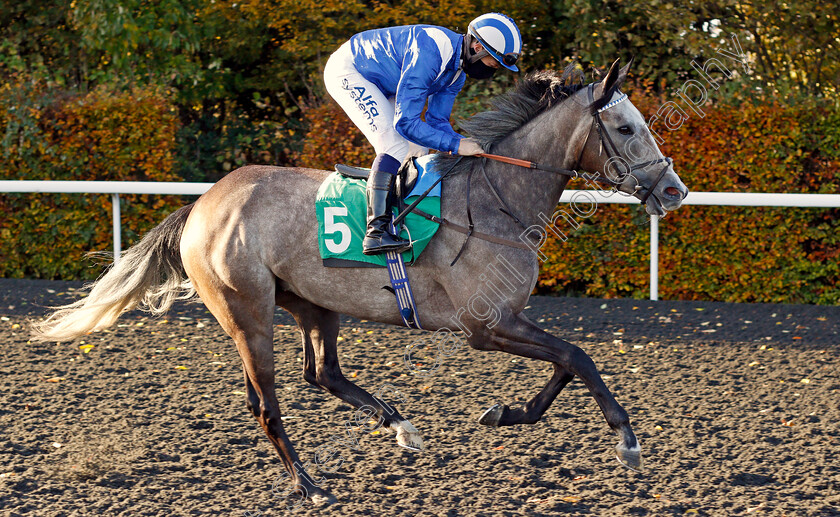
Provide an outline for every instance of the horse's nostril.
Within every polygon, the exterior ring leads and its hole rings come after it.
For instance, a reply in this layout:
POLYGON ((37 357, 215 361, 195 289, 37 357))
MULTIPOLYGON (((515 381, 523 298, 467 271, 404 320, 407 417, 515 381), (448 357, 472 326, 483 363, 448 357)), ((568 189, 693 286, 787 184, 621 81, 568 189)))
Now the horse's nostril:
POLYGON ((665 189, 665 193, 669 195, 669 196, 680 197, 680 193, 679 190, 674 187, 669 187, 665 189))

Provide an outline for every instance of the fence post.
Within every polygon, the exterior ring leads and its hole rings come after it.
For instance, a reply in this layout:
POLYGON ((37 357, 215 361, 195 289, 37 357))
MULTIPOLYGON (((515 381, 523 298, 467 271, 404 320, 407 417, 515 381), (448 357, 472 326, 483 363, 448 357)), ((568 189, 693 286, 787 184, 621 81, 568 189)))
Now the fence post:
POLYGON ((656 215, 652 215, 650 221, 650 300, 658 300, 658 221, 659 219, 656 215))
POLYGON ((119 260, 121 252, 121 215, 119 194, 115 193, 111 194, 112 202, 113 226, 113 244, 114 264, 116 265, 119 260))

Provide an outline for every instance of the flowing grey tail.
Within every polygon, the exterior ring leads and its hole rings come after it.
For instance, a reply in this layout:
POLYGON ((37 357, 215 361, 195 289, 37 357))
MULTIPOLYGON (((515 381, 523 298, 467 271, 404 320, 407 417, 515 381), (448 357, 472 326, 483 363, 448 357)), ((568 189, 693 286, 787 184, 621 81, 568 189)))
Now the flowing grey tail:
POLYGON ((192 203, 178 210, 146 234, 141 241, 124 253, 117 264, 112 266, 93 284, 86 286, 90 291, 87 297, 65 306, 60 307, 44 320, 34 325, 33 339, 41 341, 62 341, 71 340, 91 332, 111 326, 123 312, 139 307, 154 314, 161 314, 167 311, 176 299, 191 298, 195 293, 184 269, 180 254, 180 239, 187 219, 193 207, 192 203))

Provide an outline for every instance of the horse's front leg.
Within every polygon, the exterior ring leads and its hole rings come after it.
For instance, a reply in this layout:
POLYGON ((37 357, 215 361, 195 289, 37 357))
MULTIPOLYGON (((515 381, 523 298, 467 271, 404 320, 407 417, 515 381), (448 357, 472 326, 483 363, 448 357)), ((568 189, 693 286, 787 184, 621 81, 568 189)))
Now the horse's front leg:
MULTIPOLYGON (((609 426, 619 435, 620 441, 616 448, 617 456, 620 462, 631 469, 637 470, 641 468, 641 449, 630 424, 628 414, 615 399, 603 381, 592 359, 580 348, 564 340, 558 338, 544 331, 520 315, 508 313, 502 316, 496 325, 490 330, 486 326, 476 327, 469 343, 476 348, 501 350, 514 355, 547 361, 558 365, 570 375, 577 376, 583 381, 601 409, 609 426)), ((562 381, 565 377, 562 371, 555 369, 555 373, 550 382, 533 401, 535 407, 549 403, 551 394, 556 395, 563 386, 562 381)))

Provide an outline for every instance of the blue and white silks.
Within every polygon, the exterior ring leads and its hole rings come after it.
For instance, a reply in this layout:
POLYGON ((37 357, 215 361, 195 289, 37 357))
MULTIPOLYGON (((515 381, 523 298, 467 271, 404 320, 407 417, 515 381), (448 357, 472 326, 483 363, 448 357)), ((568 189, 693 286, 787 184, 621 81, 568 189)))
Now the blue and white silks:
POLYGON ((330 94, 342 107, 374 146, 377 153, 386 152, 401 161, 407 153, 407 143, 404 151, 388 152, 397 145, 392 140, 396 138, 440 151, 457 152, 462 137, 452 129, 449 119, 455 99, 465 83, 465 75, 461 69, 461 56, 463 36, 445 28, 429 25, 412 25, 370 30, 355 35, 330 58, 325 69, 325 83, 330 94), (428 99, 425 123, 420 116, 428 99), (390 129, 396 133, 392 136, 382 135, 390 129))

